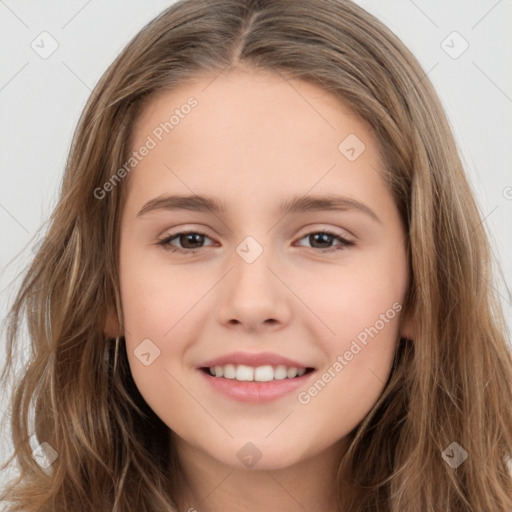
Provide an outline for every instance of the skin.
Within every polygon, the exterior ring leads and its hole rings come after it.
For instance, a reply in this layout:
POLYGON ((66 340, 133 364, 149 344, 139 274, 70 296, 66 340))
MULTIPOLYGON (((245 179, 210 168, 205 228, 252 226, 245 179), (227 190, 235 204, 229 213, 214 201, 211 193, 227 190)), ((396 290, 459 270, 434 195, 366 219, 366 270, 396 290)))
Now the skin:
MULTIPOLYGON (((121 297, 127 353, 134 380, 148 404, 169 428, 190 486, 179 498, 181 510, 219 511, 237 510, 242 502, 244 511, 279 510, 337 511, 334 483, 338 461, 346 449, 346 436, 366 416, 384 389, 399 336, 412 338, 412 325, 398 312, 307 405, 299 402, 295 391, 267 404, 239 403, 213 390, 196 368, 201 362, 239 349, 250 352, 271 351, 303 362, 317 370, 301 391, 306 391, 351 345, 356 336, 374 323, 395 303, 404 303, 408 280, 405 235, 394 200, 379 171, 382 165, 377 142, 366 124, 344 104, 319 87, 300 80, 285 80, 279 75, 237 67, 216 77, 203 76, 185 86, 161 93, 149 103, 135 127, 133 147, 138 149, 158 125, 193 95, 199 104, 131 171, 121 223, 120 268, 121 297), (277 205, 293 196, 335 193, 362 202, 373 210, 381 222, 355 210, 310 212, 279 216, 277 205), (137 218, 137 214, 150 198, 172 193, 210 195, 226 202, 227 213, 158 210, 137 218), (174 238, 173 247, 200 247, 194 256, 171 252, 156 243, 172 234, 189 230, 208 236, 187 246, 187 239, 174 238), (355 134, 367 147, 355 161, 349 161, 337 148, 348 134, 355 134), (250 265, 235 250, 248 235, 256 239, 264 252, 250 265), (133 351, 148 337, 161 353, 149 366, 143 365, 133 351), (250 441, 263 456, 251 469, 238 459, 237 452, 250 441), (336 252, 324 252, 340 248, 339 240, 307 236, 325 228, 355 243, 336 252)), ((119 327, 111 314, 105 332, 110 335, 119 327)))

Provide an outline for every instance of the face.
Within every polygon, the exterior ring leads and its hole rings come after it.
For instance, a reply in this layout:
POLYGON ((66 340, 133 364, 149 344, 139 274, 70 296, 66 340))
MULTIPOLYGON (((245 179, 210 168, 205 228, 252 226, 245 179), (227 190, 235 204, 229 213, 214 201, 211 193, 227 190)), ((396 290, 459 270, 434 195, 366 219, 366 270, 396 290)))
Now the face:
POLYGON ((159 94, 148 106, 136 125, 132 147, 140 157, 130 172, 121 224, 120 267, 121 296, 127 353, 134 380, 146 402, 172 431, 178 444, 206 457, 234 467, 284 468, 331 450, 366 416, 385 387, 399 335, 406 335, 399 321, 408 281, 404 231, 391 194, 382 178, 378 144, 364 122, 335 97, 309 83, 246 69, 237 69, 159 94), (182 198, 195 194, 195 201, 182 198))

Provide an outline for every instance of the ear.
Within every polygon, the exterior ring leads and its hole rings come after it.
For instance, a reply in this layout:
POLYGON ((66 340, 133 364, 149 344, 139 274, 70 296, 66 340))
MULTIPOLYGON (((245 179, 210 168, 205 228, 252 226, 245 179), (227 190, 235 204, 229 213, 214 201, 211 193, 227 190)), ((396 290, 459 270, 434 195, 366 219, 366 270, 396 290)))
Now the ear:
POLYGON ((410 340, 414 340, 414 325, 415 323, 413 318, 407 311, 403 313, 401 320, 400 337, 405 338, 410 340))
POLYGON ((117 313, 113 305, 109 305, 107 309, 107 313, 105 318, 104 333, 107 338, 115 338, 122 335, 119 322, 117 313))
POLYGON ((401 311, 400 324, 400 330, 399 332, 400 338, 411 340, 415 340, 416 323, 415 319, 416 317, 415 313, 417 310, 417 298, 409 287, 402 301, 403 307, 401 311))

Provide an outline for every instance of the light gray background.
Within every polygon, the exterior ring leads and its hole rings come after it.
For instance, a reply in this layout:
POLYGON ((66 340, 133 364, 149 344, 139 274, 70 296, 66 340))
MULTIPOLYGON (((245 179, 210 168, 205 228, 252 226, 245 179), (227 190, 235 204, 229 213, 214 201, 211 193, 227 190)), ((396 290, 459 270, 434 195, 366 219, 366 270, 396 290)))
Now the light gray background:
MULTIPOLYGON (((0 0, 0 290, 0 321, 12 300, 16 277, 33 255, 36 232, 47 219, 55 205, 71 137, 80 113, 91 90, 107 67, 132 36, 147 22, 173 2, 168 0, 113 0, 108 2, 95 0, 28 1, 0 0), (42 59, 30 46, 44 30, 58 42, 58 48, 48 59, 42 59)), ((498 288, 509 324, 512 329, 512 229, 512 53, 512 0, 356 0, 359 4, 378 17, 392 29, 415 54, 433 82, 447 111, 462 154, 470 181, 476 193, 494 249, 503 269, 498 288), (463 40, 450 34, 456 30, 470 46, 455 60, 445 50, 455 53, 462 48, 463 40)), ((8 445, 7 431, 2 423, 0 433, 0 461, 5 461, 8 445)), ((0 417, 5 409, 5 397, 0 397, 0 417)), ((2 332, 0 357, 3 357, 4 332, 2 332)), ((8 475, 0 475, 0 486, 8 475)))

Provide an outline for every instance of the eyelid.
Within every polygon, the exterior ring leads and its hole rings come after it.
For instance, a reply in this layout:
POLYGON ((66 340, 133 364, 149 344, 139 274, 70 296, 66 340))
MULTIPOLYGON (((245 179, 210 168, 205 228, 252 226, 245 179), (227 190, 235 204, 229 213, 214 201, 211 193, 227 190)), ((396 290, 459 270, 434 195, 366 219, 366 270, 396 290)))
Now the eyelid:
MULTIPOLYGON (((309 225, 303 228, 297 238, 302 238, 306 235, 314 233, 323 232, 331 233, 344 239, 347 241, 353 241, 358 238, 346 228, 332 227, 328 227, 324 224, 316 223, 315 224, 309 225)), ((177 235, 191 232, 207 236, 212 239, 215 237, 209 234, 209 229, 205 227, 197 225, 183 225, 185 226, 180 226, 178 231, 172 232, 172 229, 159 239, 165 239, 177 235)))
POLYGON ((181 234, 190 233, 195 233, 207 236, 212 239, 215 237, 212 234, 210 229, 201 225, 180 225, 179 227, 173 228, 168 228, 160 238, 160 239, 164 239, 181 234))
POLYGON ((313 233, 323 232, 330 233, 345 239, 347 241, 355 241, 356 236, 346 229, 337 227, 326 227, 325 224, 316 223, 306 226, 299 236, 301 238, 306 235, 313 233))

